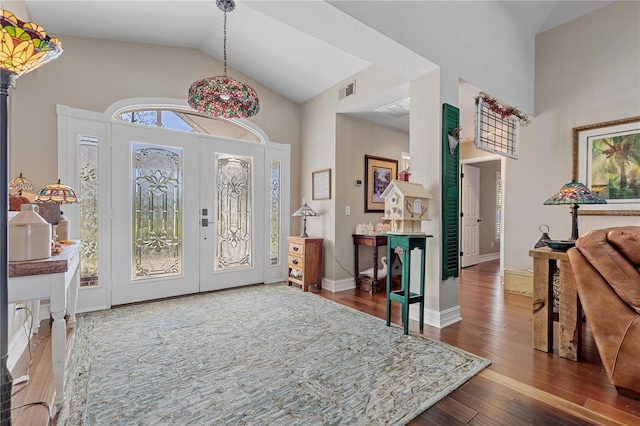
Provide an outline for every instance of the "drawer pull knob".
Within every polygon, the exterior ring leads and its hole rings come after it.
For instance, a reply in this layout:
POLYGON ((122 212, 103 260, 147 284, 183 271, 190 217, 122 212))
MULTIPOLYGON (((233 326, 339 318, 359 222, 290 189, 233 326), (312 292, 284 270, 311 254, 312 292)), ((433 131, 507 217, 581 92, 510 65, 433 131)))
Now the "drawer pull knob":
POLYGON ((299 249, 299 247, 295 246, 293 247, 293 251, 298 251, 299 249))
POLYGON ((293 261, 292 259, 292 263, 295 265, 296 265, 298 264, 298 260, 294 259, 293 261))

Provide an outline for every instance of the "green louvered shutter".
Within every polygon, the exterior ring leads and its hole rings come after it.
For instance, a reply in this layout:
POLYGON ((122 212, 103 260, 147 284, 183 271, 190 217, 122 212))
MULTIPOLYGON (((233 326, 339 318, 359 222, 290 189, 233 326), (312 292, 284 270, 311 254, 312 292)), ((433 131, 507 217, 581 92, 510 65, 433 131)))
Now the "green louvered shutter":
POLYGON ((460 177, 459 154, 459 145, 451 155, 449 145, 448 134, 459 126, 459 109, 449 104, 443 104, 442 145, 442 234, 442 279, 445 280, 450 277, 459 277, 459 230, 460 222, 459 199, 460 177))

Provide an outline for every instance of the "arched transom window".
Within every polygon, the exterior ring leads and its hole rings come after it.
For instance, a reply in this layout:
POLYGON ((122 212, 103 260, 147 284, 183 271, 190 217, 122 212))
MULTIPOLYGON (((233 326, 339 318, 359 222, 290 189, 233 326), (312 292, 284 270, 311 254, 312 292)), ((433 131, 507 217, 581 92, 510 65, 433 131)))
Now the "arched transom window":
POLYGON ((216 118, 189 111, 184 111, 167 108, 143 108, 125 110, 118 112, 113 118, 127 122, 176 130, 214 136, 259 143, 263 143, 262 138, 251 129, 235 121, 220 118, 216 118))

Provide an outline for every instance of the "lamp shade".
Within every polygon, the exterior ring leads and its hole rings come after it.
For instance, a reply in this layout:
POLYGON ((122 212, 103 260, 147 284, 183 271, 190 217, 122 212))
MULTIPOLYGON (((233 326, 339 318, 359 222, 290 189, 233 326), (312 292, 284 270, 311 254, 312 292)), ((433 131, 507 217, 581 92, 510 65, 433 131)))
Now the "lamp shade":
POLYGON ((292 215, 293 217, 308 216, 318 216, 317 212, 316 212, 305 202, 302 207, 295 211, 292 215))
POLYGON ((0 37, 0 68, 18 76, 28 72, 56 58, 63 52, 59 39, 49 37, 41 26, 30 22, 24 22, 16 18, 14 14, 6 10, 0 9, 0 37))
POLYGON ((318 216, 318 213, 313 210, 305 201, 302 207, 301 207, 292 214, 293 217, 303 217, 303 233, 299 237, 307 238, 309 237, 306 231, 306 221, 308 216, 318 216))
POLYGON ((593 192, 585 185, 575 181, 566 184, 554 195, 543 203, 545 205, 572 204, 605 204, 607 203, 605 199, 599 198, 597 194, 593 192))
POLYGON ((191 107, 196 110, 216 117, 229 118, 244 118, 253 116, 257 114, 259 110, 259 102, 257 94, 253 88, 239 81, 227 76, 218 76, 201 79, 191 85, 189 92, 188 102, 191 107))
POLYGON ((60 179, 56 184, 50 184, 39 190, 34 200, 39 203, 56 203, 65 204, 76 203, 80 201, 74 189, 66 185, 60 183, 60 179))
POLYGON ((8 188, 12 191, 18 191, 21 196, 22 191, 30 191, 34 189, 32 183, 20 173, 20 175, 11 181, 8 188))
POLYGON ((572 215, 572 226, 571 239, 575 240, 579 237, 578 224, 578 209, 580 204, 607 204, 606 200, 598 197, 598 195, 590 190, 587 186, 574 180, 571 182, 566 184, 554 195, 543 203, 545 205, 571 205, 572 215))

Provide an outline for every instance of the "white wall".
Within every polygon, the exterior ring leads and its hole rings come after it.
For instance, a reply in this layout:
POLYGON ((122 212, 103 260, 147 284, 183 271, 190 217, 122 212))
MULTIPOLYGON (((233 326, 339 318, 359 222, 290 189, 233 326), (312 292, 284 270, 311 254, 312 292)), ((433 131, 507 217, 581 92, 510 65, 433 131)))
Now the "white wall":
MULTIPOLYGON (((492 95, 529 113, 533 113, 534 71, 534 43, 533 34, 527 34, 520 29, 507 6, 499 1, 421 1, 351 2, 333 1, 332 5, 417 53, 440 67, 442 76, 461 78, 492 95), (403 25, 391 25, 399 22, 403 25)), ((453 101, 441 100, 453 105, 457 105, 457 97, 453 101)))
MULTIPOLYGON (((536 108, 534 122, 522 130, 521 153, 520 160, 508 160, 505 193, 505 268, 528 268, 533 264, 528 252, 540 237, 539 224, 547 224, 550 228, 550 236, 557 239, 569 237, 571 232, 571 218, 568 206, 544 206, 543 202, 552 195, 564 184, 572 180, 572 128, 640 115, 640 3, 620 1, 543 33, 536 37, 535 100, 536 108)), ((579 216, 579 228, 581 235, 588 230, 628 224, 640 225, 640 217, 606 216, 579 216)))

